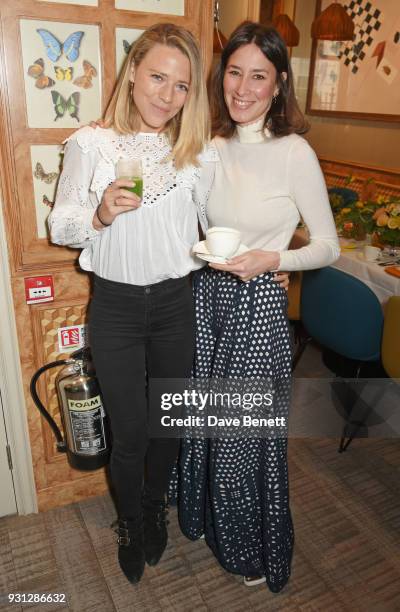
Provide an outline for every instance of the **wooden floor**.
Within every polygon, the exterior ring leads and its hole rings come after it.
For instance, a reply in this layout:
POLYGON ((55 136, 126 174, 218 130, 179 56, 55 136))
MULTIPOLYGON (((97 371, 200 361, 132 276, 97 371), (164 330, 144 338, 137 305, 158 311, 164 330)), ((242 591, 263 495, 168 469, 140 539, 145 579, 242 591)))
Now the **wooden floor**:
MULTIPOLYGON (((243 585, 240 577, 226 573, 218 564, 204 541, 190 542, 179 531, 175 509, 171 510, 170 540, 162 561, 156 568, 146 568, 143 579, 137 587, 131 586, 120 572, 116 558, 116 536, 110 526, 115 518, 115 512, 109 496, 99 497, 41 514, 0 519, 0 610, 68 610, 76 612, 181 611, 227 611, 341 612, 389 612, 400 611, 400 440, 356 439, 344 454, 337 454, 337 439, 314 439, 289 440, 289 466, 291 505, 295 528, 295 549, 291 579, 280 595, 272 594, 264 584, 250 589, 243 585), (4 595, 11 592, 36 593, 65 593, 65 604, 8 605, 4 595)), ((318 355, 310 356, 307 365, 308 375, 320 366, 318 355)))
POLYGON ((115 515, 110 497, 99 497, 37 515, 0 519, 0 593, 18 592, 31 593, 66 593, 66 603, 62 605, 8 605, 2 600, 0 610, 72 610, 76 612, 217 610, 242 611, 247 610, 318 611, 385 612, 400 610, 400 449, 397 440, 356 440, 345 454, 338 455, 335 440, 290 440, 291 504, 295 526, 296 542, 291 581, 280 594, 274 595, 263 585, 249 589, 242 584, 239 577, 226 573, 217 563, 204 541, 190 542, 182 535, 177 524, 175 509, 171 511, 170 541, 163 559, 156 568, 147 568, 139 586, 133 588, 120 573, 116 559, 115 535, 110 527, 115 515))

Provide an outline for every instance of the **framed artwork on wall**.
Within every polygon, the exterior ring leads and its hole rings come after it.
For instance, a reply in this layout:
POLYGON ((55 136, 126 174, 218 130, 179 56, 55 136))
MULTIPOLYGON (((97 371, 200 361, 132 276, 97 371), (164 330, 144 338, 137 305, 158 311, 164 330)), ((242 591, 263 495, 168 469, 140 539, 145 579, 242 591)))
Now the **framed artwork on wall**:
POLYGON ((101 115, 101 71, 98 26, 85 24, 30 20, 21 19, 20 24, 21 41, 28 126, 32 128, 52 128, 57 127, 76 128, 101 115))
POLYGON ((141 35, 144 30, 140 29, 128 28, 121 28, 117 27, 115 31, 116 57, 116 73, 118 76, 122 67, 129 52, 131 44, 141 35))
POLYGON ((33 184, 35 202, 37 235, 38 238, 48 238, 47 218, 54 204, 55 197, 62 160, 62 146, 58 145, 32 145, 30 148, 32 168, 33 184))
MULTIPOLYGON (((388 121, 400 121, 400 16, 396 2, 389 0, 339 0, 353 20, 355 25, 354 37, 352 41, 332 41, 322 40, 314 41, 312 51, 306 110, 308 114, 388 121)), ((321 12, 330 4, 330 0, 318 0, 317 13, 321 12)))
POLYGON ((153 13, 177 15, 183 16, 185 12, 184 8, 185 0, 115 0, 115 8, 124 10, 148 12, 153 13))

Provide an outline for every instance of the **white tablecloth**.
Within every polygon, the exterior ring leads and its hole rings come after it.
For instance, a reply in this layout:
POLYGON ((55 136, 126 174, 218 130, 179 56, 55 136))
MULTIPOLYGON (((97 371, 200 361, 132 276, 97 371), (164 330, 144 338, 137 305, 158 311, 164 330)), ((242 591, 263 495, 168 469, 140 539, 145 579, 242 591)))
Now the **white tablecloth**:
POLYGON ((377 296, 383 306, 392 295, 400 295, 400 278, 387 274, 384 268, 373 262, 366 261, 363 255, 363 247, 350 250, 342 250, 340 257, 332 266, 349 274, 363 281, 377 296))

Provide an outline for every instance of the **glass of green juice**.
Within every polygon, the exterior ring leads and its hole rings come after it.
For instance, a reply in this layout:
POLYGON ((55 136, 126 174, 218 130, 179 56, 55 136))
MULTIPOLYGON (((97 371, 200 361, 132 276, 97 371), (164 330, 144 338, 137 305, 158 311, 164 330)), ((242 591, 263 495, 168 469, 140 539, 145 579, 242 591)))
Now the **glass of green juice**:
POLYGON ((120 158, 116 165, 116 177, 119 179, 124 179, 135 183, 134 187, 123 187, 126 189, 136 194, 142 199, 143 193, 143 183, 142 164, 140 158, 120 158))

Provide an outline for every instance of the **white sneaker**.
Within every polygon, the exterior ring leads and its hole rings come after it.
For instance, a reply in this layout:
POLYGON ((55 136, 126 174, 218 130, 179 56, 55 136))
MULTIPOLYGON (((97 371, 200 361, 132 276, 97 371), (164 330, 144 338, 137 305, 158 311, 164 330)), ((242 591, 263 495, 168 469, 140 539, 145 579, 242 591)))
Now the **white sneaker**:
POLYGON ((247 587, 251 587, 259 585, 266 582, 266 578, 263 574, 259 576, 243 576, 243 579, 244 583, 247 587))

